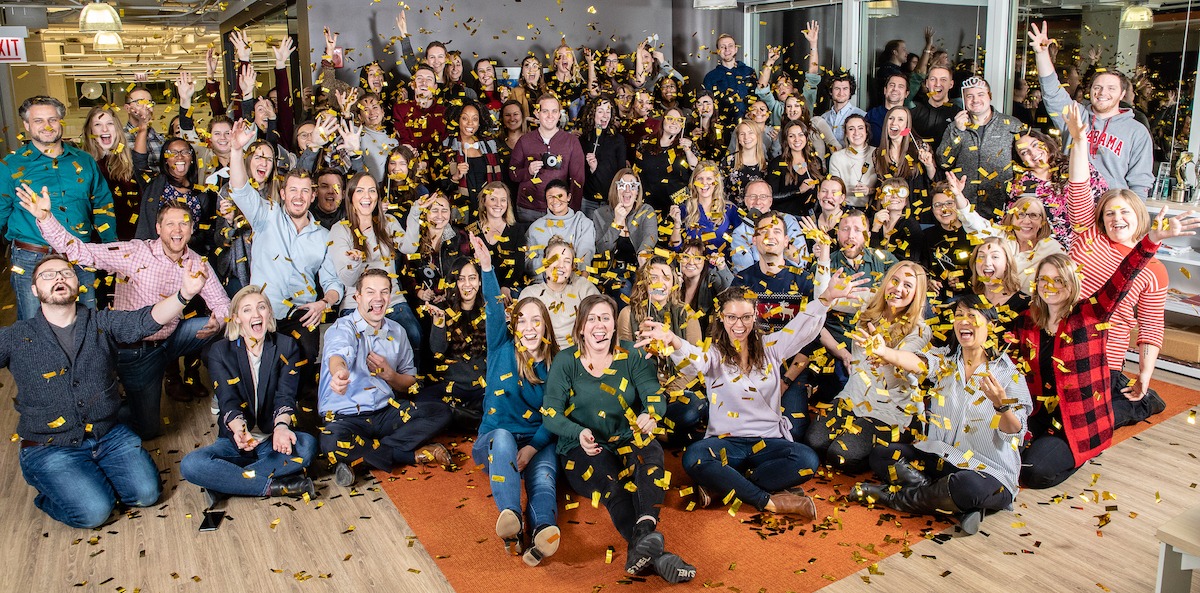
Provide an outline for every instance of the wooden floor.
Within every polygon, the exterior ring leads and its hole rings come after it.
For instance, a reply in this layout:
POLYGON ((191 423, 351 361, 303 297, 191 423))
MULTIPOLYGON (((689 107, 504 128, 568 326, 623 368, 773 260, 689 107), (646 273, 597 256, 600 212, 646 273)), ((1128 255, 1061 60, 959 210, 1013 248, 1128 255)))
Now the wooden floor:
MULTIPOLYGON (((198 533, 203 499, 197 488, 181 480, 177 467, 184 453, 213 440, 213 419, 206 404, 166 405, 170 434, 147 444, 167 484, 160 505, 120 517, 98 531, 70 529, 52 521, 32 505, 34 491, 21 479, 15 442, 0 449, 0 499, 6 502, 0 515, 0 532, 11 534, 0 555, 0 591, 31 592, 56 591, 238 591, 374 591, 403 592, 451 591, 448 583, 388 498, 369 482, 353 492, 337 487, 326 476, 320 483, 321 496, 314 502, 243 499, 228 502, 229 518, 217 532, 198 533)), ((1186 412, 1116 446, 1054 491, 1021 491, 1017 510, 989 516, 979 536, 915 543, 910 556, 895 555, 821 590, 826 592, 1021 591, 1146 592, 1154 589, 1158 545, 1154 534, 1158 526, 1200 501, 1200 426, 1188 423, 1186 412)), ((0 432, 14 434, 17 417, 11 405, 0 406, 0 432)), ((11 374, 0 371, 0 398, 14 397, 11 374)), ((1200 389, 1200 382, 1165 373, 1160 378, 1200 389)), ((7 279, 0 278, 0 303, 11 303, 7 279)), ((10 307, 0 309, 0 319, 13 316, 10 307)), ((787 583, 776 583, 769 591, 788 590, 787 583)))

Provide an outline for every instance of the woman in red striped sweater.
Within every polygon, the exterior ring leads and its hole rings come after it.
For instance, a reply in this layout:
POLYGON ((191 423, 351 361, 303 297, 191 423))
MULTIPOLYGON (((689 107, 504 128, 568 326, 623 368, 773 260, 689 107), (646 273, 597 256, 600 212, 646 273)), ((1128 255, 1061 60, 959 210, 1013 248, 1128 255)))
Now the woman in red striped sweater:
POLYGON ((1145 237, 1134 246, 1093 298, 1080 300, 1081 283, 1074 264, 1066 255, 1058 254, 1047 256, 1039 265, 1031 308, 1019 319, 1016 331, 1018 369, 1026 375, 1035 410, 1027 420, 1031 441, 1022 453, 1021 485, 1032 488, 1050 488, 1066 480, 1084 463, 1099 454, 1111 444, 1114 422, 1110 376, 1105 343, 1110 321, 1163 240, 1170 237, 1195 234, 1193 229, 1200 227, 1200 219, 1193 211, 1168 220, 1165 207, 1145 237))
MULTIPOLYGON (((1074 144, 1070 166, 1071 174, 1068 186, 1068 211, 1070 223, 1076 234, 1068 254, 1082 270, 1080 299, 1091 299, 1114 274, 1137 243, 1150 229, 1151 218, 1142 199, 1129 190, 1122 189, 1105 191, 1097 202, 1087 180, 1087 129, 1077 106, 1073 104, 1063 110, 1074 144)), ((1112 382, 1114 427, 1132 425, 1165 410, 1164 401, 1148 387, 1164 336, 1164 310, 1168 285, 1167 271, 1161 262, 1152 258, 1130 287, 1128 296, 1116 306, 1111 318, 1106 345, 1107 360, 1112 382), (1130 380, 1122 371, 1131 331, 1135 326, 1138 331, 1137 342, 1140 368, 1136 380, 1130 380)))

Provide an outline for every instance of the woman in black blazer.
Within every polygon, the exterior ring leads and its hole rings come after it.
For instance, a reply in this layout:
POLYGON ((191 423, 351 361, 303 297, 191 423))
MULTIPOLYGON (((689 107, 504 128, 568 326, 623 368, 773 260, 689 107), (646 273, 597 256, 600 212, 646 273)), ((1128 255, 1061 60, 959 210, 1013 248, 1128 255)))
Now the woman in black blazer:
POLYGON ((302 362, 298 343, 289 336, 275 333, 275 320, 271 306, 260 286, 250 285, 238 290, 231 302, 231 319, 226 329, 227 339, 213 344, 206 357, 220 409, 218 421, 219 437, 215 443, 188 454, 182 461, 181 472, 185 479, 205 489, 210 508, 218 499, 228 496, 315 496, 313 481, 303 473, 317 451, 316 439, 309 434, 293 431, 293 416, 299 379, 296 369, 302 362))

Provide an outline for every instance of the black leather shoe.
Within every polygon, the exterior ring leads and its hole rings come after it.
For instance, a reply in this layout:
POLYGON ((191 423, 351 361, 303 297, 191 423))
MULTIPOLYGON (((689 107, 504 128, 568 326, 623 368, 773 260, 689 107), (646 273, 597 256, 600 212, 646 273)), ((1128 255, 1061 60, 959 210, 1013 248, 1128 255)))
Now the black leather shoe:
POLYGON ((316 493, 314 484, 312 479, 302 474, 270 479, 268 487, 268 495, 272 497, 279 497, 284 496, 298 498, 306 494, 311 498, 315 497, 316 493))

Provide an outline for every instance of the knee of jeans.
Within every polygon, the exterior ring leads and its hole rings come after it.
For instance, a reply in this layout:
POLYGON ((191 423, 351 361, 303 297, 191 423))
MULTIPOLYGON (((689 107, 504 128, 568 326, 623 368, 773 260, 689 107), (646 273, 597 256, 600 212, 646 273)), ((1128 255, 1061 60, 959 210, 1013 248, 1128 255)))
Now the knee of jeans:
POLYGON ((103 525, 110 517, 115 506, 115 501, 98 498, 81 498, 76 501, 76 507, 63 522, 73 527, 91 529, 103 525))
POLYGON ((296 442, 293 451, 295 457, 302 458, 305 466, 309 465, 317 453, 317 444, 316 440, 312 435, 301 432, 295 432, 296 442))
POLYGON ((1042 489, 1054 487, 1063 481, 1059 478, 1059 474, 1034 465, 1029 465, 1021 467, 1020 477, 1020 481, 1023 486, 1032 489, 1042 489))
POLYGON ((502 429, 496 429, 488 434, 488 449, 490 454, 501 456, 511 456, 515 458, 518 451, 518 446, 515 438, 510 431, 502 429))
POLYGON ((197 481, 194 479, 200 476, 202 467, 207 456, 205 452, 201 449, 185 455, 180 464, 180 474, 183 479, 194 484, 197 481))
POLYGON ((133 491, 131 497, 120 501, 126 505, 136 507, 147 507, 156 504, 161 494, 161 486, 156 472, 152 479, 141 480, 133 485, 133 491))

